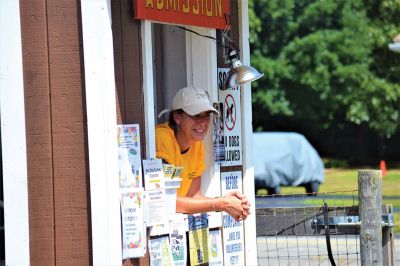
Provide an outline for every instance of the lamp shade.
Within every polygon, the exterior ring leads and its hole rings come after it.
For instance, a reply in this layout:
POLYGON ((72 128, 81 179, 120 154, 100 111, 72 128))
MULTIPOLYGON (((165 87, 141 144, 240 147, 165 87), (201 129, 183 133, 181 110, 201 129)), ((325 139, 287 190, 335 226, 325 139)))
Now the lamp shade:
POLYGON ((236 51, 231 51, 231 53, 229 54, 232 65, 230 70, 225 81, 224 88, 227 89, 236 87, 241 86, 248 83, 258 79, 262 77, 264 75, 260 73, 259 72, 259 71, 254 68, 250 66, 243 65, 237 55, 236 51))

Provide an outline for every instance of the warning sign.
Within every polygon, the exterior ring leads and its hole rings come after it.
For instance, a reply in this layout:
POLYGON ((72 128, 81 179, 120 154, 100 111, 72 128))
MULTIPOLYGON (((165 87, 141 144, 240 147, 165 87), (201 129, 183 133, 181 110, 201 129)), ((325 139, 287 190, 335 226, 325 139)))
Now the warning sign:
POLYGON ((234 129, 236 121, 236 108, 235 101, 232 95, 233 94, 229 94, 225 97, 224 104, 226 107, 226 113, 225 122, 226 128, 230 131, 234 129))
POLYGON ((218 75, 219 101, 223 103, 223 113, 224 135, 225 155, 225 159, 222 163, 222 166, 231 166, 242 165, 242 157, 241 134, 241 125, 240 92, 240 88, 238 87, 225 90, 222 90, 224 82, 226 78, 229 68, 218 68, 218 75))

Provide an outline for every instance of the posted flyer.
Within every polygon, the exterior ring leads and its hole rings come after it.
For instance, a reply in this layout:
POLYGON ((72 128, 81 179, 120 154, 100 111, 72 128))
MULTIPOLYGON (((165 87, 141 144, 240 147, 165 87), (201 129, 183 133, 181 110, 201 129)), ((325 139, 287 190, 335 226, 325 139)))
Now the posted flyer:
MULTIPOLYGON (((244 238, 243 221, 237 221, 231 216, 223 211, 223 235, 224 257, 224 265, 244 265, 244 238)), ((225 172, 221 173, 221 189, 223 195, 231 191, 237 191, 242 192, 242 175, 241 171, 236 171, 232 172, 225 172)))
POLYGON ((172 257, 173 264, 176 266, 187 266, 187 255, 186 236, 186 232, 185 228, 187 228, 187 224, 185 222, 184 215, 179 213, 170 216, 169 227, 169 233, 172 257))
POLYGON ((162 160, 160 159, 146 159, 148 160, 143 160, 143 169, 145 184, 145 189, 148 190, 153 190, 165 188, 165 183, 163 169, 162 160))
POLYGON ((146 220, 147 226, 151 226, 156 225, 163 224, 166 222, 165 211, 165 200, 166 202, 165 193, 165 189, 159 189, 155 190, 145 191, 146 197, 146 220))
POLYGON ((189 242, 190 264, 191 266, 200 265, 208 265, 209 259, 209 249, 208 244, 209 240, 208 239, 209 235, 208 222, 208 216, 206 212, 202 214, 196 214, 188 216, 189 230, 189 242))
POLYGON ((213 115, 213 142, 214 158, 214 162, 221 162, 225 160, 225 154, 224 133, 224 115, 223 111, 224 111, 222 102, 217 102, 212 104, 217 111, 219 111, 219 115, 213 115))
POLYGON ((171 258, 171 255, 169 247, 169 241, 168 236, 163 236, 165 237, 154 238, 149 240, 149 244, 150 264, 152 266, 173 266, 171 258))
POLYGON ((222 237, 221 230, 217 228, 218 229, 209 230, 209 265, 223 265, 223 254, 222 237))
POLYGON ((120 189, 125 189, 138 188, 142 187, 142 177, 140 139, 139 124, 128 124, 126 125, 117 125, 117 132, 118 154, 119 173, 120 189))
POLYGON ((121 207, 122 229, 122 240, 123 242, 122 247, 123 255, 123 259, 127 258, 142 257, 146 252, 146 228, 144 224, 143 209, 143 190, 139 190, 134 192, 122 193, 121 196, 121 207))

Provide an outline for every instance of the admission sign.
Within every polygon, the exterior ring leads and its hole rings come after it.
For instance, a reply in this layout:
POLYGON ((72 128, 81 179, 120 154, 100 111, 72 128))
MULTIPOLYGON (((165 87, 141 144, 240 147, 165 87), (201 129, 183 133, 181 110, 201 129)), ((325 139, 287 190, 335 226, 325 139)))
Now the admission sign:
POLYGON ((175 24, 190 25, 210 28, 223 29, 227 26, 226 15, 230 15, 230 0, 134 0, 135 9, 135 13, 134 15, 135 19, 144 19, 175 24))

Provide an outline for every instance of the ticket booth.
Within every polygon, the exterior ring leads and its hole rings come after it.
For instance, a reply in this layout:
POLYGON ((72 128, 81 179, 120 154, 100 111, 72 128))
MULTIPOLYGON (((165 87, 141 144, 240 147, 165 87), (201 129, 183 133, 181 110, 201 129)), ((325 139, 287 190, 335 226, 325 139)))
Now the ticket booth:
MULTIPOLYGON (((1 52, 8 57, 0 64, 1 76, 9 77, 10 70, 18 79, 5 78, 0 80, 2 86, 18 86, 14 92, 3 90, 1 96, 15 97, 14 105, 1 99, 3 179, 4 183, 5 225, 6 261, 21 265, 54 265, 61 263, 80 265, 147 265, 150 261, 148 248, 144 256, 123 258, 121 245, 124 233, 121 229, 121 206, 118 174, 117 125, 136 124, 140 130, 141 158, 146 159, 155 158, 155 126, 164 120, 156 115, 169 105, 175 92, 184 86, 193 85, 207 90, 213 102, 220 105, 224 115, 219 122, 224 132, 217 141, 218 128, 211 129, 205 141, 207 167, 202 179, 202 192, 209 197, 220 196, 230 190, 240 190, 252 201, 254 197, 254 179, 251 154, 252 138, 251 90, 250 83, 235 87, 225 87, 225 81, 232 64, 229 60, 230 45, 234 46, 241 64, 249 66, 248 1, 210 0, 185 1, 141 0, 128 1, 84 0, 79 3, 63 4, 59 1, 50 2, 47 6, 28 1, 8 1, 0 6, 16 24, 15 30, 7 29, 2 19, 0 34, 11 41, 1 49, 14 49, 13 53, 1 52), (18 209, 7 208, 7 204, 14 204, 15 192, 20 193, 18 209), (25 257, 18 256, 13 248, 18 244, 25 257), (10 156, 13 147, 20 147, 13 153, 19 155, 19 161, 10 156), (9 169, 17 165, 22 166, 12 175, 9 169), (12 142, 14 136, 19 136, 20 142, 12 142), (18 185, 12 182, 17 174, 18 185), (12 64, 16 57, 18 65, 12 64), (13 69, 4 66, 14 65, 13 69)), ((222 213, 209 213, 209 232, 220 232, 222 258, 225 265, 239 264, 257 265, 254 201, 252 203, 252 214, 238 226, 232 226, 231 219, 222 213)), ((161 233, 152 233, 149 227, 145 241, 157 238, 161 233)))

